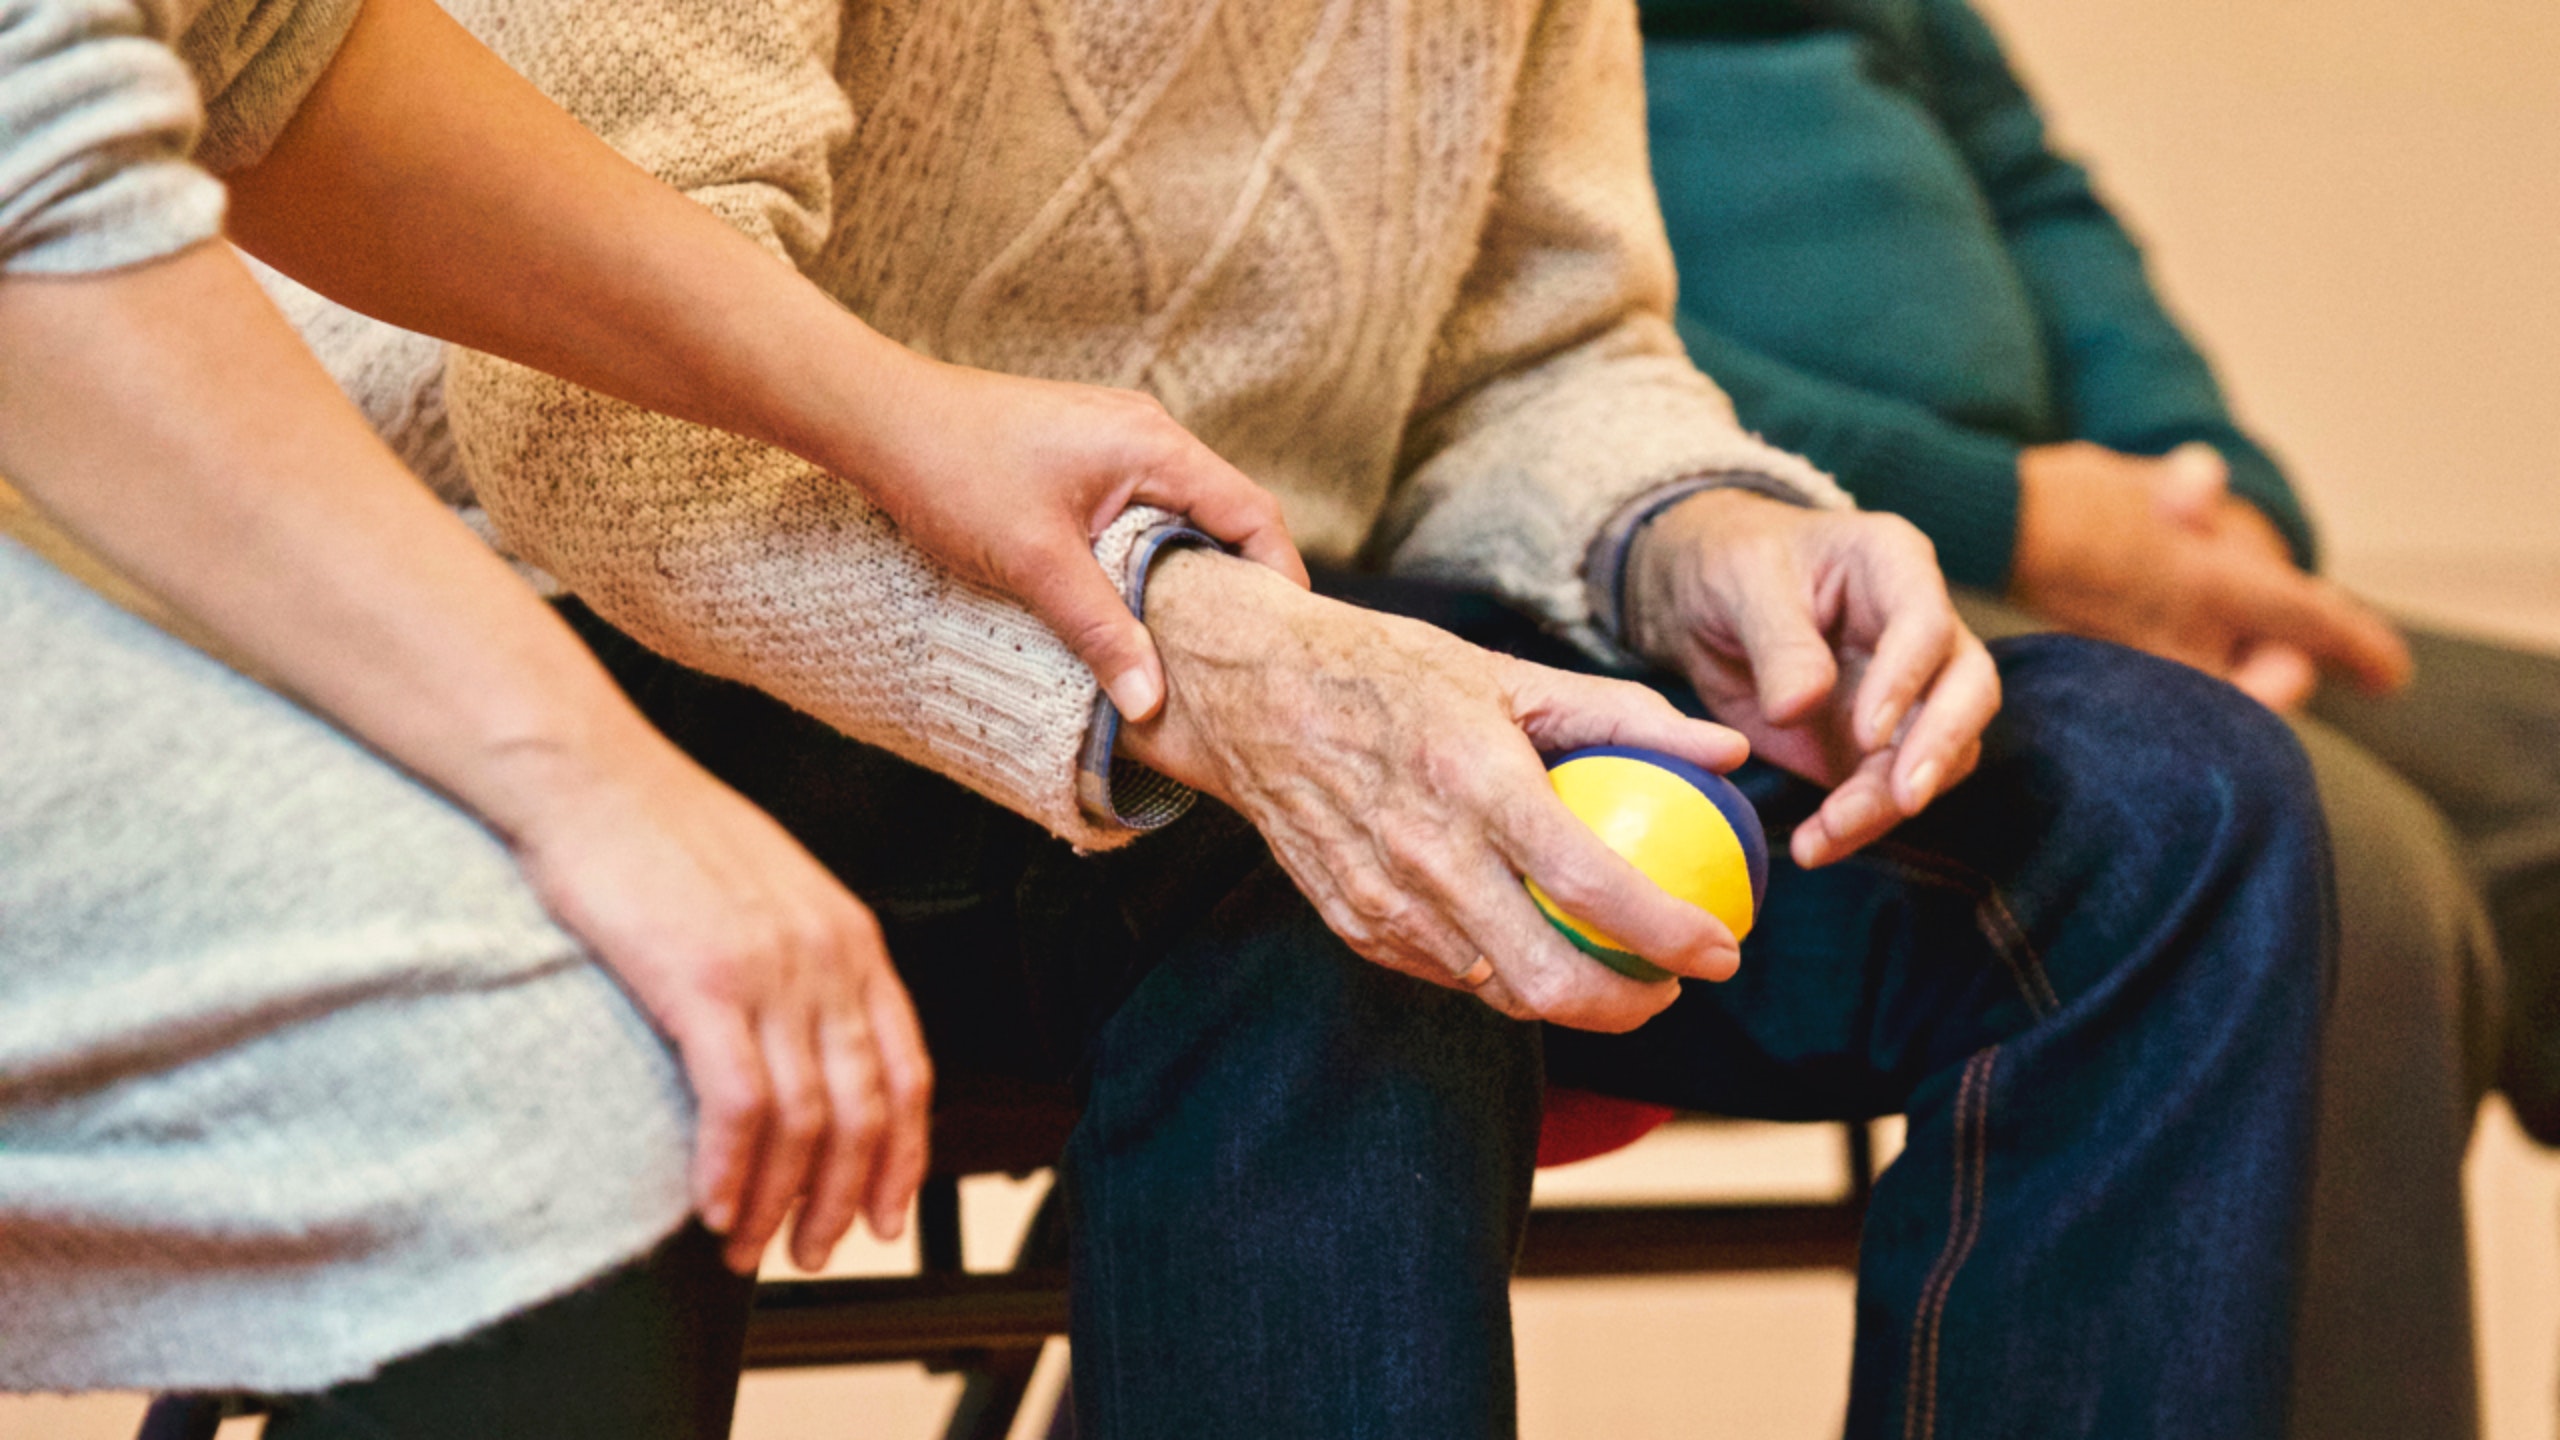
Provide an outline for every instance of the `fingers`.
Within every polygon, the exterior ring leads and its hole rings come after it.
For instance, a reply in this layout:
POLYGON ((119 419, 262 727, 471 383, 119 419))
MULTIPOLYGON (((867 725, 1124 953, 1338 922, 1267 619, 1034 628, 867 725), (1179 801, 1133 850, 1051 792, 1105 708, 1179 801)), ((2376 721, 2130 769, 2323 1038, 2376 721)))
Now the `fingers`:
POLYGON ((1971 768, 1962 760, 1969 746, 1978 751, 1980 736, 2001 707, 2002 693, 1997 665, 1981 641, 1959 625, 1952 658, 1938 674, 1926 701, 1913 716, 1907 731, 1896 746, 1891 788, 1895 804, 1903 816, 1915 815, 1971 768))
POLYGON ((2187 529, 2201 531, 2209 529, 2228 490, 2229 466, 2223 456, 2209 444, 2193 441, 2173 449, 2157 463, 2153 487, 2153 500, 2160 516, 2187 529))
POLYGON ((1707 911, 1669 895, 1606 844, 1546 788, 1517 800, 1493 836, 1513 869, 1536 884, 1556 907, 1635 954, 1672 973, 1708 981, 1728 980, 1740 967, 1738 943, 1725 923, 1707 911))
POLYGON ((1890 781, 1895 752, 1888 748, 1865 757, 1853 772, 1828 795, 1816 814, 1797 826, 1789 846, 1791 856, 1800 867, 1811 870, 1845 857, 1884 835, 1906 817, 1893 796, 1890 781))
POLYGON ((2414 666, 2405 643, 2389 623, 2333 584, 2274 566, 2217 571, 2223 611, 2238 618, 2240 630, 2257 638, 2289 644, 2326 668, 2338 670, 2368 692, 2387 692, 2405 684, 2414 666))
POLYGON ((1749 743, 1737 730, 1684 715, 1659 693, 1644 685, 1572 674, 1522 662, 1512 662, 1506 676, 1515 719, 1537 750, 1549 753, 1595 745, 1619 745, 1659 750, 1721 774, 1749 757, 1749 743))
POLYGON ((827 1131, 811 1172, 810 1183, 793 1228, 792 1261, 805 1272, 819 1270, 853 1223, 868 1192, 885 1123, 886 1104, 867 1015, 857 1009, 821 1020, 818 1055, 829 1112, 827 1131))
POLYGON ((2306 701, 2318 684, 2318 669, 2311 657, 2296 647, 2270 642, 2245 645, 2227 678, 2231 684, 2276 713, 2290 713, 2306 701))
POLYGON ((1996 664, 1978 639, 1959 626, 1954 636, 1955 654, 1938 673, 1925 700, 1908 714, 1908 724, 1897 742, 1867 755, 1829 797, 1814 818, 1796 828, 1790 854, 1808 870, 1837 861, 1880 838, 1969 774, 1980 755, 1981 734, 2000 708, 2002 693, 1996 664))
POLYGON ((753 1273, 769 1243, 807 1187, 811 1169, 827 1127, 830 1106, 817 1045, 815 1016, 796 1006, 788 1012, 764 1016, 756 1031, 771 1089, 771 1108, 756 1166, 737 1225, 728 1233, 724 1258, 740 1274, 753 1273))
POLYGON ((1141 482, 1131 498, 1183 515, 1195 526, 1255 562, 1276 571, 1304 589, 1311 581, 1289 533, 1277 499, 1187 433, 1180 457, 1158 469, 1141 482))
POLYGON ((767 1118, 770 1093, 754 1034, 735 1010, 715 1009, 706 1012, 676 1037, 697 1104, 698 1118, 691 1182, 694 1206, 707 1228, 726 1236, 737 1226, 767 1118))
POLYGON ((1941 586, 1932 583, 1915 596, 1894 603, 1859 683, 1851 718, 1853 737, 1862 751, 1871 752, 1891 745, 1915 702, 1938 679, 1956 652, 1958 637, 1966 632, 1941 586))
POLYGON ((926 1047, 907 994, 883 962, 880 980, 871 985, 867 997, 871 1035, 877 1047, 884 1106, 884 1136, 865 1208, 874 1234, 892 1240, 902 1232, 906 1214, 927 1171, 934 1079, 926 1047))
POLYGON ((1760 708, 1771 723, 1783 726, 1800 722, 1828 698, 1838 677, 1838 665, 1830 646, 1814 622, 1810 608, 1800 599, 1803 585, 1764 583, 1745 590, 1748 599, 1739 608, 1736 629, 1749 664, 1760 708))
POLYGON ((1124 718, 1136 724, 1151 719, 1161 707, 1165 692, 1162 664, 1152 638, 1090 552, 1077 544, 1061 543, 1016 569, 1009 581, 1026 603, 1091 670, 1124 718))

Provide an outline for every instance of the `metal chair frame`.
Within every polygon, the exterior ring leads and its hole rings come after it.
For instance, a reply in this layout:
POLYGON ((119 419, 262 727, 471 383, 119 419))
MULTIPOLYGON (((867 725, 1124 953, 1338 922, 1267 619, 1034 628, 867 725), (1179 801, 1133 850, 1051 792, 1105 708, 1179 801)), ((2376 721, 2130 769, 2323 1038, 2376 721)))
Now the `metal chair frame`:
MULTIPOLYGON (((975 1138, 926 1181, 919 1198, 917 1272, 907 1276, 764 1281, 757 1287, 744 1350, 748 1370, 910 1362, 968 1377, 944 1434, 945 1440, 1005 1440, 1019 1413, 1044 1343, 1066 1332, 1068 1288, 1064 1213, 1054 1188, 1035 1214, 1010 1270, 972 1273, 963 1266, 960 1183, 963 1173, 1033 1173, 1058 1146, 1027 1152, 1013 1146, 1061 1137, 1054 1115, 1028 1120, 966 1104, 968 1124, 947 1109, 937 1117, 936 1133, 975 1138)), ((1808 1201, 1549 1206, 1533 1209, 1517 1274, 1526 1279, 1853 1269, 1875 1167, 1870 1126, 1852 1121, 1842 1126, 1848 1183, 1837 1197, 1808 1201)), ((219 1397, 171 1396, 152 1405, 137 1440, 212 1440, 223 1418, 255 1412, 254 1403, 219 1397)))

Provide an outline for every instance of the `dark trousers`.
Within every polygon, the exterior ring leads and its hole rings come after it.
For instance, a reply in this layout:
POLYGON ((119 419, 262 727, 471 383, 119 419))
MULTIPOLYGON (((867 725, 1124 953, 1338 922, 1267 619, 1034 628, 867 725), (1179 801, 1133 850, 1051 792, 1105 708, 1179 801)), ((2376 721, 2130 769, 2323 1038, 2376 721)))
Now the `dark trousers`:
MULTIPOLYGON (((1862 1254, 1851 1436, 2268 1436, 2281 1425, 2329 915, 2324 840, 2298 748, 2264 711, 2191 672, 2087 641, 2034 638, 1999 651, 2009 698, 1974 777, 1869 855, 1811 874, 1779 861, 1739 979, 1700 986, 1630 1037, 1545 1031, 1359 960, 1324 928, 1240 819, 1212 804, 1117 853, 1082 858, 1009 813, 748 690, 668 665, 573 605, 567 611, 637 702, 673 739, 781 821, 878 911, 941 1068, 1077 1081, 1086 1109, 1060 1170, 1074 1224, 1073 1337, 1079 1433, 1099 1437, 1487 1437, 1514 1430, 1507 1271, 1523 1230, 1543 1079, 1733 1114, 1803 1119, 1909 1113, 1910 1146, 1880 1183, 1862 1254)), ((1496 648, 1573 663, 1521 619, 1482 599, 1392 582, 1343 580, 1351 600, 1417 614, 1496 648)), ((1769 820, 1776 855, 1818 792, 1756 765, 1741 777, 1769 820)))

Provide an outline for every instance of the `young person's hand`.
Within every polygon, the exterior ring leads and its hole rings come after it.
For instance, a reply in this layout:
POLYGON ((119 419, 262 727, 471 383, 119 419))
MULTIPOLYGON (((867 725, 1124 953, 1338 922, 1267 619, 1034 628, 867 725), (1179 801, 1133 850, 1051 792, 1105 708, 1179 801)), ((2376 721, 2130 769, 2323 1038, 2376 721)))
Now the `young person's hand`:
POLYGON ((1123 716, 1143 720, 1157 713, 1166 691, 1154 643, 1090 553, 1093 539, 1133 503, 1173 512, 1302 588, 1309 582, 1275 499, 1210 450, 1145 393, 1021 377, 917 359, 879 391, 885 403, 847 436, 855 454, 842 466, 921 548, 975 583, 1015 598, 1035 612, 1091 668, 1123 716))
POLYGON ((1506 1014, 1598 1030, 1630 1030, 1676 999, 1676 982, 1630 980, 1573 948, 1541 914, 1520 882, 1528 876, 1560 905, 1675 975, 1721 981, 1740 963, 1735 938, 1712 914, 1663 893, 1564 807, 1547 778, 1539 753, 1601 743, 1653 747, 1720 771, 1740 763, 1748 748, 1731 730, 1687 718, 1643 685, 1559 672, 1484 650, 1422 624, 1310 595, 1233 558, 1188 549, 1163 558, 1148 585, 1148 603, 1172 688, 1161 718, 1123 730, 1132 755, 1226 802, 1257 826, 1281 864, 1332 930, 1365 958, 1436 984, 1469 989, 1506 1014))
POLYGON ((1816 815, 1795 830, 1791 854, 1806 868, 1831 862, 1875 840, 1970 773, 1980 754, 1980 734, 2000 706, 1999 676, 1987 652, 1956 615, 1927 538, 1898 516, 1799 508, 1740 489, 1710 490, 1678 503, 1647 527, 1628 563, 1625 630, 1637 652, 1688 677, 1712 711, 1742 731, 1762 758, 1833 789, 1816 815))
POLYGON ((2288 710, 2306 699, 2322 671, 2338 674, 2369 691, 2386 691, 2406 681, 2411 663, 2405 645, 2388 623, 2340 587, 2297 570, 2280 535, 2256 508, 2227 492, 2227 464, 2207 446, 2189 445, 2157 459, 2123 454, 2090 443, 2029 448, 2020 460, 2021 501, 2011 594, 2023 606, 2067 629, 2143 649, 2228 680, 2272 708, 2288 710))
POLYGON ((675 1045, 698 1103, 692 1194, 703 1223, 725 1237, 729 1265, 749 1274, 796 1205, 791 1255, 801 1269, 817 1270, 859 1217, 883 1238, 895 1237, 925 1172, 933 1070, 908 1000, 871 913, 768 817, 656 739, 636 730, 607 761, 534 746, 499 760, 521 802, 494 817, 547 908, 588 946, 675 1045))

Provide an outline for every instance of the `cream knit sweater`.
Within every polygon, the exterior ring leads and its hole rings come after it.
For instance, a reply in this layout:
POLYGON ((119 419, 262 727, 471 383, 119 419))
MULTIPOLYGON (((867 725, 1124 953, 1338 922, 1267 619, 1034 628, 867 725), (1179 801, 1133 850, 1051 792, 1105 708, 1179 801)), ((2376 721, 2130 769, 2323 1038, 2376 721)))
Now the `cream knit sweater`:
MULTIPOLYGON (((1312 559, 1366 563, 1500 592, 1597 648, 1581 568, 1609 517, 1666 482, 1726 470, 1773 477, 1819 503, 1845 503, 1824 476, 1741 432, 1724 397, 1687 362, 1668 321, 1674 275, 1646 163, 1638 34, 1631 0, 642 0, 447 0, 467 25, 607 140, 791 262, 884 332, 927 353, 973 366, 1149 389, 1208 444, 1277 493, 1312 559)), ((1078 812, 1074 770, 1098 694, 1090 676, 1027 614, 949 577, 840 481, 783 452, 634 409, 490 357, 456 351, 442 381, 463 468, 508 545, 642 640, 683 663, 755 684, 854 735, 941 770, 1086 847, 1128 838, 1078 812)), ((342 376, 366 366, 365 344, 320 337, 342 376)), ((1118 565, 1142 516, 1103 537, 1105 565, 1118 565)))

